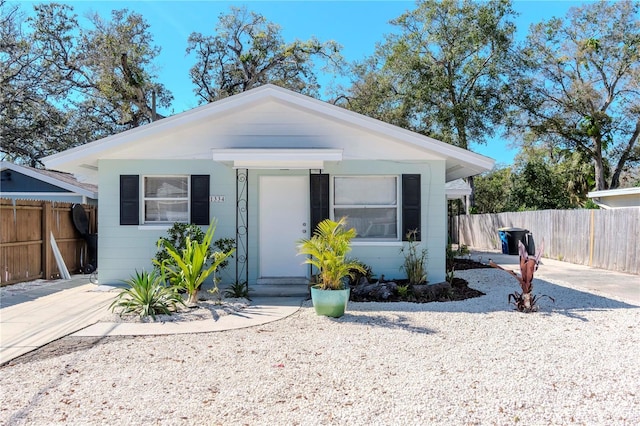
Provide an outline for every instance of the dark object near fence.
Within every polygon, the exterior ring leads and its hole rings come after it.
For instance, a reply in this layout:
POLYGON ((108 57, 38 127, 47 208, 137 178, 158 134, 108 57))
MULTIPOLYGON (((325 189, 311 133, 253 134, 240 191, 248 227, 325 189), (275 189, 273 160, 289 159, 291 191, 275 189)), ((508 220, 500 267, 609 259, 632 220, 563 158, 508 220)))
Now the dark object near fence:
POLYGON ((87 258, 83 267, 83 272, 87 274, 94 272, 97 268, 97 260, 98 234, 89 234, 89 219, 82 205, 78 204, 74 204, 72 207, 72 217, 75 228, 86 242, 87 246, 87 258))
POLYGON ((522 242, 526 249, 526 252, 530 255, 535 255, 535 245, 533 236, 528 229, 518 228, 506 227, 508 228, 499 228, 498 233, 500 238, 502 251, 503 254, 515 255, 519 255, 519 242, 522 242))

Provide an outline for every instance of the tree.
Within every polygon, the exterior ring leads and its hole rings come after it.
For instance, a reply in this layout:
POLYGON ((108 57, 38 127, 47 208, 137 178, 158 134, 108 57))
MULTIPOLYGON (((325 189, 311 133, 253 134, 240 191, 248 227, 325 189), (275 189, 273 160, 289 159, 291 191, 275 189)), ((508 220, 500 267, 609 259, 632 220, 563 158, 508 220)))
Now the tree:
POLYGON ((40 157, 50 154, 153 121, 153 98, 160 107, 169 107, 172 95, 161 85, 155 82, 152 63, 160 49, 152 46, 152 37, 148 31, 148 26, 140 15, 123 10, 112 12, 111 21, 106 21, 97 15, 90 16, 91 28, 80 28, 71 6, 52 3, 35 5, 35 17, 24 20, 15 8, 6 8, 2 3, 2 66, 1 131, 3 156, 13 161, 37 165, 40 157))
POLYGON ((492 0, 485 2, 466 0, 426 0, 418 2, 417 7, 391 22, 399 28, 399 33, 391 35, 376 50, 375 57, 357 65, 355 69, 357 79, 341 101, 346 107, 433 137, 468 150, 470 142, 483 143, 492 135, 504 116, 505 109, 504 96, 505 87, 502 76, 516 26, 509 20, 515 15, 508 0, 492 0))
POLYGON ((512 177, 510 167, 495 169, 478 177, 474 180, 476 193, 475 198, 476 204, 473 212, 481 214, 484 213, 496 213, 510 211, 511 209, 510 203, 511 197, 511 181, 512 177))
POLYGON ((44 72, 38 65, 44 59, 31 48, 31 39, 23 32, 21 24, 25 18, 18 6, 10 6, 4 1, 0 1, 0 145, 3 159, 35 165, 39 156, 49 154, 48 147, 51 141, 64 141, 67 137, 62 130, 65 126, 69 116, 55 107, 47 97, 47 85, 43 84, 44 72))
POLYGON ((326 65, 341 66, 340 46, 333 41, 321 42, 314 38, 304 41, 285 42, 281 34, 281 28, 261 15, 243 8, 231 7, 231 13, 220 16, 215 35, 207 36, 200 33, 193 33, 189 36, 187 54, 195 54, 196 62, 189 72, 196 88, 195 92, 202 103, 210 102, 236 94, 264 84, 271 83, 312 96, 316 95, 319 88, 314 70, 314 57, 324 61, 326 65))
POLYGON ((520 135, 529 133, 540 141, 577 152, 593 162, 596 189, 618 188, 620 177, 628 167, 640 162, 640 149, 637 144, 640 127, 640 22, 637 17, 639 5, 628 0, 623 1, 591 3, 579 8, 571 8, 565 20, 555 19, 532 26, 520 55, 514 55, 518 61, 513 68, 512 86, 514 97, 511 102, 519 107, 509 123, 511 130, 520 135), (609 166, 612 174, 606 173, 609 166))

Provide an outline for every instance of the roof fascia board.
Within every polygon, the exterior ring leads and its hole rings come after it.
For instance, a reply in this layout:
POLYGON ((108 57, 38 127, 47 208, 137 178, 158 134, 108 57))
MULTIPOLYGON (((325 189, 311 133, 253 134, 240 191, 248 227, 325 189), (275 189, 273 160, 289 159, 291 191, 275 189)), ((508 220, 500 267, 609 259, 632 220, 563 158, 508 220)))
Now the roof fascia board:
POLYGON ((9 169, 22 174, 49 184, 53 185, 71 192, 71 193, 75 193, 92 198, 97 198, 97 194, 84 188, 74 185, 47 175, 41 174, 34 170, 12 163, 6 162, 2 162, 2 170, 9 169))

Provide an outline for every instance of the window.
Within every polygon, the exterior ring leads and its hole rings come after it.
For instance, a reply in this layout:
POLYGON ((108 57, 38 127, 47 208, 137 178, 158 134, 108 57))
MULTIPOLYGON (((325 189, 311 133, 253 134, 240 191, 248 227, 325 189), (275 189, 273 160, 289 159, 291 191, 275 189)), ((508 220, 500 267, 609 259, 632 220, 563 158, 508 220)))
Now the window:
POLYGON ((357 238, 376 239, 398 239, 398 180, 396 176, 343 176, 334 178, 334 216, 336 220, 346 215, 349 226, 356 228, 357 238))
POLYGON ((189 176, 148 176, 143 178, 144 210, 144 223, 158 223, 189 222, 189 176))

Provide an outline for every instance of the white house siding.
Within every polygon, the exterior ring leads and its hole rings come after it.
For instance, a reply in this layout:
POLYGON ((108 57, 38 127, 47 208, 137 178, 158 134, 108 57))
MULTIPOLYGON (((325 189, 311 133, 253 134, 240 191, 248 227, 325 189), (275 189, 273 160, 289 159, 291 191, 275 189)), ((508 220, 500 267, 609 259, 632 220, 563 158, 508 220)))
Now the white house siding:
MULTIPOLYGON (((117 283, 130 277, 134 272, 153 268, 151 260, 155 255, 157 238, 165 235, 169 226, 119 225, 119 176, 125 174, 149 175, 174 174, 207 174, 211 176, 210 194, 225 196, 224 203, 210 203, 210 214, 219 220, 215 238, 235 238, 236 212, 236 173, 232 168, 209 160, 100 160, 100 169, 99 246, 99 274, 101 282, 107 284, 117 283)), ((356 175, 421 173, 422 199, 422 237, 421 248, 426 247, 429 253, 429 282, 444 281, 445 273, 444 247, 446 243, 446 197, 444 193, 444 161, 431 161, 409 164, 392 161, 344 161, 338 164, 327 164, 323 172, 332 175, 356 175)), ((259 175, 291 175, 308 174, 309 170, 249 170, 249 185, 248 223, 249 227, 248 258, 249 285, 253 285, 259 276, 258 265, 259 242, 258 185, 259 175)), ((403 258, 400 252, 403 243, 399 241, 388 243, 354 243, 352 254, 371 267, 378 277, 383 274, 388 278, 402 277, 400 269, 403 258)), ((227 272, 227 279, 235 278, 235 263, 231 262, 227 272)), ((302 257, 291 261, 302 262, 302 257)))

